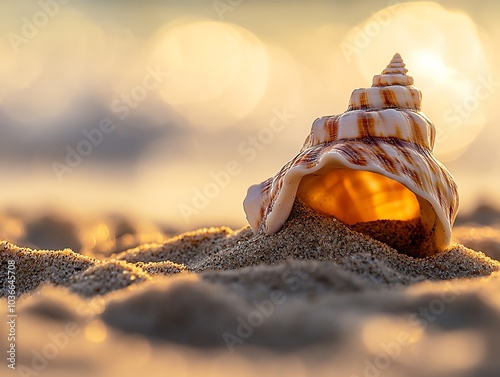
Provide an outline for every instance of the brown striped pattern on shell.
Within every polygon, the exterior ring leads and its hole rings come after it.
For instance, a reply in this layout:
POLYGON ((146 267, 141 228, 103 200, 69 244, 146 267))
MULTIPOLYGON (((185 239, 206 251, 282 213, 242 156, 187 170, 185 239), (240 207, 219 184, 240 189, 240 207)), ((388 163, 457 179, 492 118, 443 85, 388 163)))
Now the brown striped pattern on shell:
POLYGON ((377 109, 394 108, 420 110, 421 105, 421 94, 419 90, 413 87, 402 86, 398 85, 390 85, 392 86, 363 88, 354 90, 349 103, 348 110, 363 109, 377 109))
POLYGON ((421 112, 404 109, 385 109, 377 111, 372 111, 356 110, 348 111, 340 115, 326 116, 318 119, 313 123, 311 131, 302 148, 303 149, 316 145, 334 140, 351 139, 360 139, 372 137, 391 138, 397 138, 408 142, 417 144, 424 148, 431 150, 433 149, 435 138, 435 128, 431 121, 421 112))

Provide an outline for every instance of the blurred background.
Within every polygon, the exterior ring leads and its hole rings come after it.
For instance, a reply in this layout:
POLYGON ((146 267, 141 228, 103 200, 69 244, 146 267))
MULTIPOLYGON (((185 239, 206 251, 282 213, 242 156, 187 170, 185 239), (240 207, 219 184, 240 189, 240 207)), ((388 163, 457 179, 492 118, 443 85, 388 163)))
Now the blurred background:
POLYGON ((373 75, 381 73, 396 51, 400 53, 423 96, 423 112, 435 123, 438 133, 435 154, 457 178, 461 199, 459 222, 498 218, 500 173, 500 128, 498 124, 500 92, 500 25, 498 21, 500 5, 497 1, 470 2, 463 0, 427 2, 367 1, 275 1, 253 0, 176 1, 160 0, 125 1, 42 0, 21 2, 5 1, 0 2, 0 237, 24 245, 52 248, 72 247, 76 251, 93 249, 106 254, 197 227, 226 225, 236 228, 246 224, 242 203, 248 187, 273 175, 298 152, 315 118, 345 111, 352 89, 370 86, 373 75))

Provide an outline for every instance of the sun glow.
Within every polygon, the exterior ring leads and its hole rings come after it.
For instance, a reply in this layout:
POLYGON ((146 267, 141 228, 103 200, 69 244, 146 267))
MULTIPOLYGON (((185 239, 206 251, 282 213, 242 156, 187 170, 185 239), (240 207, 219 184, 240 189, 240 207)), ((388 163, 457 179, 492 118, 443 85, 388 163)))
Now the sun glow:
POLYGON ((451 70, 446 64, 443 60, 441 56, 432 52, 428 50, 418 50, 414 52, 409 58, 411 58, 412 62, 411 70, 413 75, 423 76, 427 76, 431 77, 437 83, 445 81, 451 70))
POLYGON ((477 88, 485 78, 491 75, 481 40, 473 20, 466 13, 449 10, 433 2, 412 2, 400 4, 385 8, 352 29, 344 39, 344 46, 349 46, 349 58, 353 59, 366 80, 370 82, 374 73, 384 68, 387 61, 395 52, 401 53, 410 75, 415 78, 415 86, 423 92, 422 110, 436 125, 437 133, 435 155, 443 162, 450 161, 460 156, 481 131, 486 120, 483 110, 483 101, 476 96, 477 88))

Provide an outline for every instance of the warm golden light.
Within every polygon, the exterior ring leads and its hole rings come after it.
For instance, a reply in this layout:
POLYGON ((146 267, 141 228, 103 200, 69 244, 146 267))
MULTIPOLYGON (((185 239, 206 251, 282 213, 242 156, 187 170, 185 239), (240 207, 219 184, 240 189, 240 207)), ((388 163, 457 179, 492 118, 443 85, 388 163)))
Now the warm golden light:
POLYGON ((317 211, 335 217, 341 221, 350 225, 358 223, 379 220, 410 220, 420 216, 420 207, 416 196, 402 184, 376 173, 346 169, 338 169, 323 175, 310 175, 303 178, 298 189, 298 198, 317 211))

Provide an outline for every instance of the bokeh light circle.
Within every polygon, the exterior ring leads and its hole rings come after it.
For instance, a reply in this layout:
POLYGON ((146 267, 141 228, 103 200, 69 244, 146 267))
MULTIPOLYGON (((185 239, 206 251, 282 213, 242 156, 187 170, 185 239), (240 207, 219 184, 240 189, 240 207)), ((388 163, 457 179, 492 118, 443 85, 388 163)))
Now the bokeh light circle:
POLYGON ((154 49, 151 54, 150 64, 161 67, 169 76, 160 86, 161 96, 166 102, 176 107, 179 112, 195 124, 217 129, 228 125, 247 115, 261 100, 267 88, 269 65, 265 47, 257 37, 243 28, 225 23, 203 20, 191 20, 187 21, 178 21, 165 26, 159 30, 153 40, 154 49))
POLYGON ((443 161, 453 160, 463 153, 480 132, 485 122, 482 105, 486 95, 478 97, 478 89, 491 75, 478 31, 472 19, 463 12, 449 10, 433 2, 413 2, 399 4, 383 9, 352 29, 344 39, 341 46, 345 57, 355 63, 367 82, 371 83, 373 75, 378 74, 387 65, 394 53, 398 52, 402 55, 411 76, 415 78, 415 84, 423 93, 423 111, 436 125, 438 136, 436 141, 435 154, 443 161))

